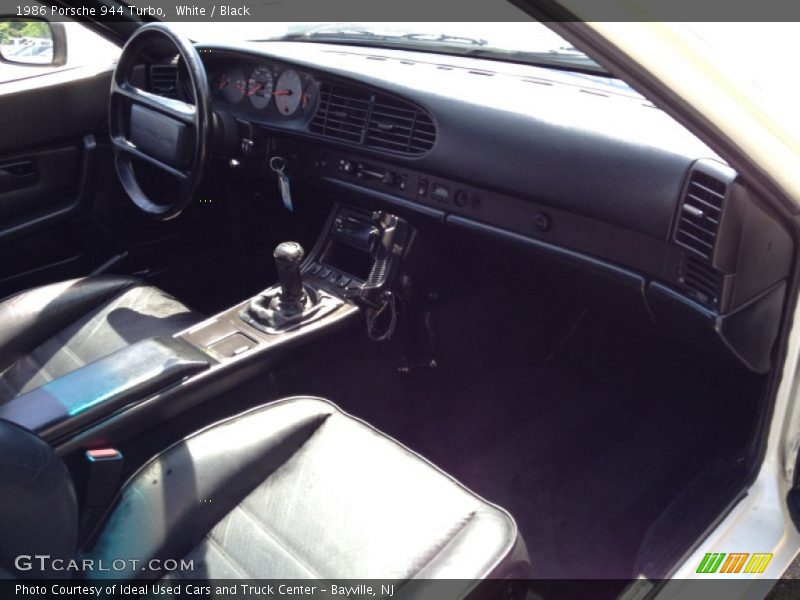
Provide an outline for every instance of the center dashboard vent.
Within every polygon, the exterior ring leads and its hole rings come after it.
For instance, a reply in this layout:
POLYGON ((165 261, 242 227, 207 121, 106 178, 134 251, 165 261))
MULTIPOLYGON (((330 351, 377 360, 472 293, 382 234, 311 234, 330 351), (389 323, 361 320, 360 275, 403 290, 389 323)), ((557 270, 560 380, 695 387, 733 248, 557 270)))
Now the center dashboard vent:
POLYGON ((367 121, 373 97, 368 93, 323 82, 320 89, 320 101, 316 112, 310 124, 310 131, 329 137, 362 144, 364 140, 367 121))
POLYGON ((424 154, 432 148, 436 139, 436 128, 430 115, 425 111, 406 101, 352 87, 323 83, 320 90, 320 100, 318 108, 309 125, 310 131, 324 136, 395 153, 410 155, 424 154))
POLYGON ((178 98, 178 67, 175 65, 152 65, 150 69, 150 75, 151 91, 162 96, 170 98, 178 98))
POLYGON ((373 106, 370 116, 366 138, 366 145, 371 147, 412 154, 421 154, 431 149, 435 143, 436 133, 435 127, 431 118, 427 113, 413 106, 403 102, 383 97, 376 97, 373 106))

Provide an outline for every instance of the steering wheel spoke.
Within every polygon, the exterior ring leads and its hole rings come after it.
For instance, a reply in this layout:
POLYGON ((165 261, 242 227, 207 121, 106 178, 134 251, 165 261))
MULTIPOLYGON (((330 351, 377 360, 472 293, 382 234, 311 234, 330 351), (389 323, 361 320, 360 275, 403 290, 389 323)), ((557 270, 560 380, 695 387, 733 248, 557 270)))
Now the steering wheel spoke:
POLYGON ((175 99, 160 96, 136 87, 126 81, 119 84, 112 82, 112 92, 123 96, 129 99, 134 103, 166 115, 171 117, 186 124, 193 125, 195 121, 197 111, 194 105, 175 99))
POLYGON ((121 136, 112 136, 111 141, 116 149, 133 157, 140 159, 161 170, 171 175, 180 181, 182 185, 190 178, 191 174, 180 170, 154 157, 139 150, 133 143, 121 136))

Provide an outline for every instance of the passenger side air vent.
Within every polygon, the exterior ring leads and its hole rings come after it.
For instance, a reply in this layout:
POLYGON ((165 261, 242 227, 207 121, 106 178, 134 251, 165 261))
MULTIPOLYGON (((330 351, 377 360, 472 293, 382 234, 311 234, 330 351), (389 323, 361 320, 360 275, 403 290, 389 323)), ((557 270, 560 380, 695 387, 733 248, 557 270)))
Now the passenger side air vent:
POLYGON ((712 258, 718 229, 721 218, 727 187, 726 183, 704 172, 697 170, 692 170, 681 205, 674 237, 677 243, 693 251, 707 260, 712 258))
POLYGON ((371 101, 371 95, 367 92, 326 83, 322 83, 320 90, 320 99, 318 108, 309 126, 312 132, 329 137, 357 143, 363 143, 365 135, 367 119, 371 101))
POLYGON ((682 260, 679 273, 679 282, 684 285, 694 298, 704 304, 718 308, 722 282, 722 274, 698 257, 687 253, 682 260))
POLYGON ((433 147, 436 136, 436 130, 430 115, 410 104, 386 97, 377 97, 374 102, 368 126, 366 145, 370 147, 411 154, 423 154, 433 147))
POLYGON ((171 98, 178 98, 178 69, 176 65, 152 65, 150 71, 151 91, 160 95, 171 98))
POLYGON ((391 97, 373 94, 367 91, 325 82, 321 85, 319 106, 309 125, 310 131, 325 136, 399 154, 420 155, 431 149, 436 141, 436 130, 431 115, 410 103, 391 97))

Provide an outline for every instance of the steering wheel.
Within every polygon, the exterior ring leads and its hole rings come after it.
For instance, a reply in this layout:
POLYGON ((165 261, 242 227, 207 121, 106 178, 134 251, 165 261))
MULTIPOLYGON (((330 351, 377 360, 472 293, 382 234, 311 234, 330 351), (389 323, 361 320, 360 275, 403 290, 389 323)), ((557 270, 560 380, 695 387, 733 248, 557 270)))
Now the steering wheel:
POLYGON ((211 130, 210 92, 205 69, 197 51, 190 41, 177 34, 161 23, 149 23, 139 28, 129 39, 123 49, 113 76, 110 93, 109 122, 110 138, 114 149, 116 170, 123 187, 136 206, 153 218, 163 220, 174 218, 184 210, 196 193, 207 157, 211 130), (181 64, 187 73, 194 104, 156 94, 135 86, 132 82, 137 66, 142 63, 142 56, 174 56, 176 50, 181 64), (176 196, 168 202, 154 202, 140 187, 134 170, 133 159, 143 161, 175 178, 178 183, 176 196))

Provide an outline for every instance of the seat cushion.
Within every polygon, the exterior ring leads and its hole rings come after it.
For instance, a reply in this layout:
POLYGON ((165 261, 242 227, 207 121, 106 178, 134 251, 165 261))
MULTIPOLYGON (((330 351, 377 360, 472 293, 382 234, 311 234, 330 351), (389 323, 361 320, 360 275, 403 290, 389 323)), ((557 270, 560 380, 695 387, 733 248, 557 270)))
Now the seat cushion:
MULTIPOLYGON (((471 580, 517 573, 528 559, 511 515, 487 502, 405 447, 328 402, 310 398, 293 398, 269 404, 207 428, 166 450, 142 468, 123 488, 119 501, 86 557, 110 562, 115 558, 138 559, 142 565, 152 558, 193 560, 194 569, 171 576, 226 578, 282 578, 375 579, 446 578, 471 580)), ((113 576, 151 577, 163 575, 133 570, 113 576)))
POLYGON ((6 401, 135 342, 157 335, 171 335, 199 321, 201 317, 167 294, 134 278, 114 276, 96 276, 57 283, 36 288, 12 296, 0 302, 0 402, 6 401))

